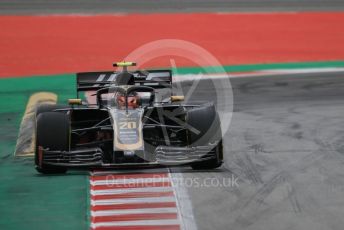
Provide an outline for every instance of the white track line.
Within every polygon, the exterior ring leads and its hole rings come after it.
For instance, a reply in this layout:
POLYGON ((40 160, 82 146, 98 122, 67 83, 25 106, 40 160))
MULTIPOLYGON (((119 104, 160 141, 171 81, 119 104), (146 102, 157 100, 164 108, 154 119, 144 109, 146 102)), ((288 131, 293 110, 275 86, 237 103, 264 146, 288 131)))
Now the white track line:
POLYGON ((130 193, 135 192, 171 192, 174 190, 170 187, 164 186, 166 187, 146 187, 138 188, 132 187, 134 188, 113 189, 99 190, 92 189, 90 192, 90 194, 94 196, 99 195, 109 195, 109 194, 113 195, 130 193))
POLYGON ((290 69, 286 69, 266 70, 262 70, 249 72, 245 72, 223 73, 217 73, 195 74, 188 74, 174 75, 173 78, 173 82, 180 82, 187 81, 196 80, 200 78, 200 76, 203 76, 203 79, 225 79, 251 77, 261 77, 268 76, 283 75, 296 74, 319 73, 344 72, 344 68, 336 67, 332 67, 334 68, 310 68, 290 69))
POLYGON ((340 68, 338 67, 336 68, 313 68, 295 69, 286 69, 270 70, 266 70, 263 72, 270 73, 288 73, 292 74, 313 73, 319 73, 336 72, 340 72, 344 71, 344 68, 340 68))
POLYGON ((180 224, 178 220, 175 220, 164 219, 160 220, 149 220, 131 221, 123 221, 105 222, 93 223, 91 224, 91 228, 103 227, 108 226, 152 226, 171 225, 178 225, 180 224))
POLYGON ((131 209, 115 210, 97 211, 91 211, 91 215, 92 217, 101 216, 110 216, 128 214, 139 214, 143 213, 147 214, 164 213, 178 213, 178 212, 177 208, 145 208, 143 209, 131 209))
POLYGON ((91 199, 91 204, 92 206, 101 205, 105 205, 122 204, 126 204, 145 203, 152 203, 171 202, 175 202, 175 197, 171 196, 166 196, 168 197, 155 197, 141 198, 137 198, 119 199, 113 199, 95 200, 91 199))

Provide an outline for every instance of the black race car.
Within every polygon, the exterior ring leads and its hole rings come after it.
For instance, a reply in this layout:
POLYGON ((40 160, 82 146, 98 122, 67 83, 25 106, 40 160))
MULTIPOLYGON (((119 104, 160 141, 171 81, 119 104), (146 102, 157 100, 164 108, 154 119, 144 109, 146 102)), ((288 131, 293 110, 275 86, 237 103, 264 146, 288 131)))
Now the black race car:
POLYGON ((128 71, 127 67, 136 64, 131 62, 121 62, 113 64, 117 67, 123 67, 122 71, 97 72, 77 73, 77 99, 69 99, 69 105, 64 106, 45 104, 39 106, 36 111, 36 131, 35 164, 38 171, 42 173, 64 173, 69 168, 113 168, 144 167, 156 165, 189 165, 195 169, 211 169, 219 167, 222 163, 223 155, 221 124, 213 103, 183 104, 183 96, 174 95, 172 88, 172 72, 168 70, 128 71), (86 93, 90 99, 95 97, 95 101, 82 99, 86 93), (81 96, 79 92, 84 92, 81 96))

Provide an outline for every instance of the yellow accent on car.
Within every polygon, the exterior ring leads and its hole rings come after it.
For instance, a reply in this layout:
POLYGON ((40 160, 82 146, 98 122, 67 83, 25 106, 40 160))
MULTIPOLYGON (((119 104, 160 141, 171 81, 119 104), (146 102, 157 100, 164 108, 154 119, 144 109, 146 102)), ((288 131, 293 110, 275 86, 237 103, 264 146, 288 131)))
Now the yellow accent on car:
POLYGON ((184 100, 184 96, 171 96, 171 102, 185 101, 184 100))
POLYGON ((112 65, 115 67, 123 67, 132 66, 136 66, 136 63, 134 62, 128 62, 122 61, 124 62, 117 62, 112 65))
POLYGON ((82 100, 80 99, 68 99, 69 106, 70 105, 81 105, 82 104, 82 100))

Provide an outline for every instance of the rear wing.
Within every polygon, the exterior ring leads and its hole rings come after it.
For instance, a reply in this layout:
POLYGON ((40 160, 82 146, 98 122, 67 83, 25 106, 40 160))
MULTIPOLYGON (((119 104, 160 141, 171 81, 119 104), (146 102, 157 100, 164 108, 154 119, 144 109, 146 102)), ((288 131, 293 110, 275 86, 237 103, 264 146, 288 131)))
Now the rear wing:
MULTIPOLYGON (((82 91, 92 91, 100 89, 106 87, 110 86, 115 81, 116 77, 119 72, 109 71, 105 72, 91 72, 77 73, 77 92, 82 91)), ((135 78, 135 85, 140 85, 149 86, 153 88, 172 88, 172 70, 146 70, 144 71, 139 71, 131 72, 135 78)))

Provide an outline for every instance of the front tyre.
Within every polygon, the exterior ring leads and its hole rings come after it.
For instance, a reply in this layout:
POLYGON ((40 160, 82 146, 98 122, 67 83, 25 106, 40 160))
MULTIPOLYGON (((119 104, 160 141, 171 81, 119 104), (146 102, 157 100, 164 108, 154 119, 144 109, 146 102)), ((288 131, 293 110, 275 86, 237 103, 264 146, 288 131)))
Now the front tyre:
POLYGON ((58 112, 43 112, 38 115, 36 121, 36 139, 35 156, 35 160, 36 170, 41 173, 46 174, 59 174, 64 173, 68 170, 64 167, 58 166, 53 166, 44 164, 44 162, 40 162, 39 157, 39 146, 45 149, 47 148, 50 150, 69 151, 69 140, 70 124, 69 120, 68 115, 58 112))
MULTIPOLYGON (((191 166, 194 169, 212 169, 220 167, 222 165, 223 155, 223 145, 222 136, 221 123, 220 118, 213 104, 206 104, 201 107, 195 108, 188 111, 187 118, 187 124, 192 127, 196 130, 198 130, 198 134, 191 131, 189 133, 189 145, 194 147, 208 145, 211 143, 218 143, 216 147, 212 150, 215 152, 215 158, 199 162, 192 163, 191 166)), ((206 157, 207 155, 203 156, 206 157)))

